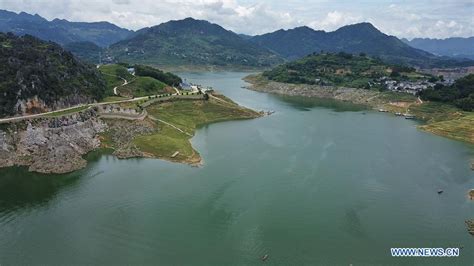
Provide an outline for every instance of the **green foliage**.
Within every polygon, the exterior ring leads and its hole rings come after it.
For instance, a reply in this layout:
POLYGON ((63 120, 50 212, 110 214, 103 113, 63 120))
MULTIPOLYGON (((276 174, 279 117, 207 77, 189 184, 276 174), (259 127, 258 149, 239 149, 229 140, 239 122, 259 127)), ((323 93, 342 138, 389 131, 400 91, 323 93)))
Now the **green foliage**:
POLYGON ((119 94, 131 97, 139 97, 158 94, 162 94, 167 92, 166 87, 167 85, 162 82, 150 77, 137 77, 128 84, 119 88, 119 94))
POLYGON ((123 78, 124 79, 128 81, 130 81, 135 77, 127 71, 127 68, 122 65, 116 64, 110 64, 108 65, 104 65, 100 66, 99 71, 103 74, 103 78, 105 79, 107 87, 107 95, 110 96, 114 95, 113 90, 113 88, 122 85, 124 82, 123 78))
POLYGON ((474 74, 471 74, 459 79, 451 86, 446 86, 439 84, 436 85, 435 88, 429 90, 425 90, 420 93, 420 97, 425 100, 435 101, 449 103, 453 104, 466 111, 474 111, 474 74))
POLYGON ((174 66, 181 65, 210 65, 218 67, 234 66, 251 67, 267 67, 282 62, 282 59, 266 49, 244 40, 235 33, 228 31, 217 25, 205 21, 189 18, 178 21, 172 21, 137 32, 135 36, 131 38, 117 43, 111 46, 109 51, 113 56, 119 60, 136 63, 145 64, 174 66))
POLYGON ((135 72, 137 76, 142 76, 151 77, 164 83, 170 86, 178 86, 181 82, 182 84, 182 79, 178 76, 174 74, 167 72, 166 73, 158 69, 149 66, 141 65, 135 65, 135 72))
POLYGON ((50 42, 42 41, 34 37, 27 35, 20 37, 10 34, 0 33, 0 70, 0 116, 16 114, 20 111, 17 104, 21 101, 30 99, 36 96, 48 106, 52 107, 59 101, 67 105, 79 104, 86 101, 99 100, 105 96, 106 87, 103 78, 95 68, 78 60, 69 52, 64 51, 60 46, 50 42))
POLYGON ((94 64, 98 64, 100 61, 100 57, 103 52, 103 49, 92 42, 88 42, 84 41, 86 42, 74 42, 68 43, 64 45, 63 46, 64 49, 71 52, 77 57, 82 60, 86 62, 94 64))
POLYGON ((379 60, 365 56, 355 56, 341 52, 336 54, 327 53, 321 54, 314 54, 301 59, 277 67, 269 71, 264 72, 263 75, 269 79, 280 82, 300 84, 311 84, 343 86, 361 88, 366 88, 370 82, 380 77, 388 75, 390 67, 384 64, 379 60))

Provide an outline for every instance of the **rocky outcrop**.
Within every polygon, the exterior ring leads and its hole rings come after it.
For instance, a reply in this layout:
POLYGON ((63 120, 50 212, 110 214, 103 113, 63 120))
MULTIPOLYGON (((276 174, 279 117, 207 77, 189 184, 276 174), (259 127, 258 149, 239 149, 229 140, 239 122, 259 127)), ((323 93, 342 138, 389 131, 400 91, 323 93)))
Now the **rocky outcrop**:
POLYGON ((153 133, 157 130, 154 124, 149 121, 145 120, 140 120, 130 121, 119 119, 105 119, 109 127, 108 130, 108 134, 111 138, 110 140, 114 149, 114 155, 121 159, 137 157, 149 157, 139 149, 133 142, 134 138, 139 135, 148 135, 153 133))
POLYGON ((474 236, 474 220, 467 220, 465 221, 467 228, 468 232, 472 235, 474 236))
POLYGON ((10 124, 0 130, 0 167, 4 167, 18 165, 28 166, 30 171, 45 173, 65 173, 80 169, 86 166, 86 161, 81 157, 85 154, 100 146, 100 141, 97 135, 106 129, 106 124, 97 118, 95 110, 87 110, 87 111, 60 118, 43 118, 31 121, 10 124))

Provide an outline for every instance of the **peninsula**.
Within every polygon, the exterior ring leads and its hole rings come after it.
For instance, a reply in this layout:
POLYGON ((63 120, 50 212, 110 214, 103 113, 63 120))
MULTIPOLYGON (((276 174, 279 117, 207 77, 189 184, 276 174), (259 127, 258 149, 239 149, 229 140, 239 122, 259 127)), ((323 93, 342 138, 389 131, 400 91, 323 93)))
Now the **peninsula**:
POLYGON ((189 141, 198 127, 211 123, 228 120, 257 118, 262 114, 238 105, 211 88, 202 88, 197 85, 190 86, 183 84, 180 77, 149 66, 139 65, 117 64, 94 66, 83 63, 54 43, 42 41, 31 36, 20 37, 9 34, 0 34, 0 60, 6 67, 1 76, 0 89, 4 96, 0 100, 2 104, 0 111, 0 167, 17 166, 27 166, 30 171, 45 173, 66 173, 85 167, 87 163, 82 156, 93 150, 101 148, 112 148, 118 158, 142 157, 157 158, 196 165, 200 164, 201 158, 189 141))

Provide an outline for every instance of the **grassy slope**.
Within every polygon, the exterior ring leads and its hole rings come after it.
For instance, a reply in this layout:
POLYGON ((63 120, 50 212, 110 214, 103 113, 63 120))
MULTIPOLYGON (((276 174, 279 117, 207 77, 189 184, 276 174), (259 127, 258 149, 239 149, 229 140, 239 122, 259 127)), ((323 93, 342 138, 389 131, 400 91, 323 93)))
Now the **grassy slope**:
POLYGON ((426 131, 453 139, 467 142, 474 143, 474 113, 470 113, 458 119, 449 120, 427 124, 419 127, 426 131))
MULTIPOLYGON (((241 107, 233 103, 223 103, 217 100, 211 99, 208 101, 177 101, 154 105, 147 108, 148 113, 152 116, 170 123, 188 133, 193 134, 198 127, 207 124, 222 121, 254 118, 260 116, 257 112, 241 107)), ((141 150, 155 157, 161 158, 173 161, 177 161, 195 164, 200 162, 200 156, 192 147, 189 141, 191 137, 163 123, 156 122, 159 130, 156 134, 138 137, 133 141, 141 150), (179 155, 174 158, 170 158, 175 151, 179 151, 179 155)))
POLYGON ((104 65, 100 66, 99 71, 103 74, 105 74, 103 76, 106 81, 107 85, 107 96, 112 96, 114 95, 113 90, 114 87, 119 86, 123 84, 123 79, 119 78, 121 77, 129 81, 131 81, 134 77, 134 76, 128 73, 126 68, 123 66, 115 64, 110 64, 112 65, 104 65))
POLYGON ((138 97, 152 95, 174 92, 174 90, 167 88, 168 86, 162 82, 150 77, 137 77, 127 85, 117 88, 121 95, 132 97, 131 96, 138 97))

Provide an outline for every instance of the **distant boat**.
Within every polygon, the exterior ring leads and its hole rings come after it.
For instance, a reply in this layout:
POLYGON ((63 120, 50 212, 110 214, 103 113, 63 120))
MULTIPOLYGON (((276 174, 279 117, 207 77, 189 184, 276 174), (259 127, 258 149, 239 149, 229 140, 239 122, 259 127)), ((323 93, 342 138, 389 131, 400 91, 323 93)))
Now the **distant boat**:
POLYGON ((379 109, 379 112, 389 112, 387 110, 383 109, 379 109))
POLYGON ((402 113, 398 112, 396 112, 395 115, 398 116, 402 116, 402 113))
POLYGON ((405 119, 413 119, 416 117, 414 115, 408 114, 404 114, 405 119))
POLYGON ((438 194, 442 194, 443 192, 443 190, 438 190, 438 194))
POLYGON ((267 254, 265 254, 265 255, 261 257, 262 262, 263 261, 266 261, 268 259, 269 255, 267 254))

